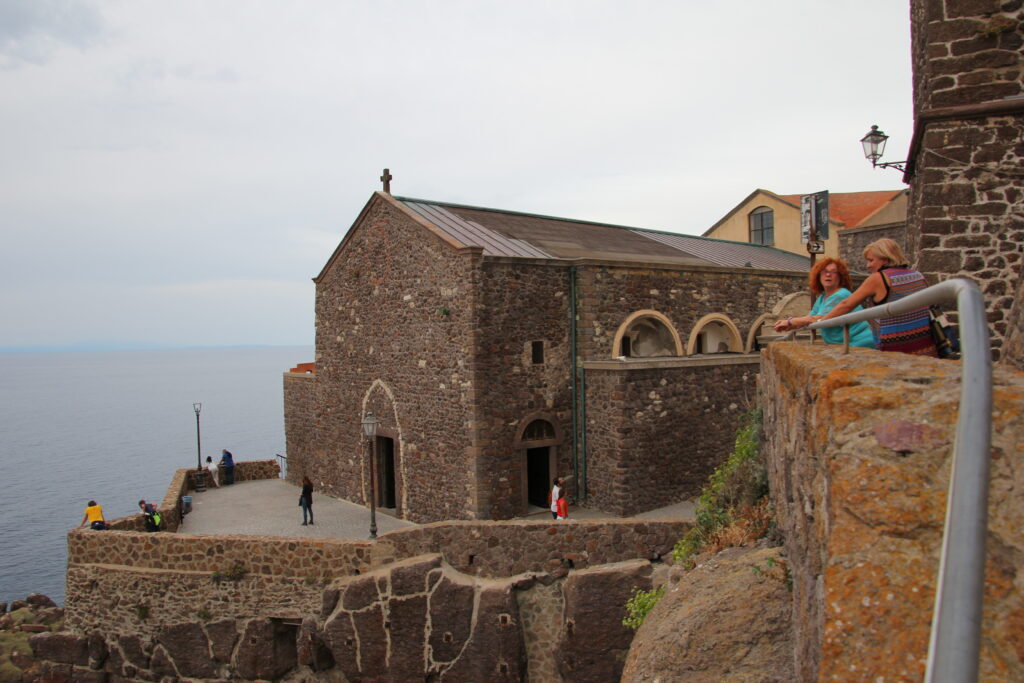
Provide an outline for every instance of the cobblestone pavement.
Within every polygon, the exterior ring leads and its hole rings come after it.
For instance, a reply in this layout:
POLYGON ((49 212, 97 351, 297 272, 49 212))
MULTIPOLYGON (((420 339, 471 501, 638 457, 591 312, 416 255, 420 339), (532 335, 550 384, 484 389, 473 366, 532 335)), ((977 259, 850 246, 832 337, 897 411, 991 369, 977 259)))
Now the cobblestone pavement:
MULTIPOLYGON (((193 511, 185 517, 179 533, 192 534, 230 534, 303 537, 310 538, 368 538, 370 510, 366 507, 314 492, 313 502, 314 526, 302 526, 302 511, 298 505, 299 487, 282 479, 273 479, 242 482, 200 492, 192 492, 193 511)), ((693 517, 693 500, 637 515, 638 518, 693 517)), ((396 518, 377 509, 378 534, 415 525, 411 522, 396 518)), ((576 506, 570 506, 570 519, 594 519, 615 517, 604 513, 576 506)), ((550 522, 550 513, 537 507, 527 518, 550 522)))

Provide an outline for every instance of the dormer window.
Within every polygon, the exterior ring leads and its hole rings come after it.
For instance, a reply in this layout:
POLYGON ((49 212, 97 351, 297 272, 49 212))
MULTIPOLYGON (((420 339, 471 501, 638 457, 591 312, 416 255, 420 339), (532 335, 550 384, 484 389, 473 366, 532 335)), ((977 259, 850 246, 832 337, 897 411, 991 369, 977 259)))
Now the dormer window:
POLYGON ((774 213, 772 209, 763 206, 756 209, 749 214, 750 239, 750 243, 762 245, 774 245, 774 213))

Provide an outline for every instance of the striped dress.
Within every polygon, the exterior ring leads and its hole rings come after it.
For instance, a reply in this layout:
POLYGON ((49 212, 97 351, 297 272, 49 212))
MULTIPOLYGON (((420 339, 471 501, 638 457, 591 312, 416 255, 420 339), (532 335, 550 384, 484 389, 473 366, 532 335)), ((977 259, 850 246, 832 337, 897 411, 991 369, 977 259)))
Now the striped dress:
MULTIPOLYGON (((929 308, 925 306, 896 316, 879 318, 877 348, 884 351, 895 351, 918 355, 938 356, 931 330, 929 308)), ((927 287, 927 282, 921 272, 902 266, 885 266, 881 271, 887 290, 886 298, 879 304, 896 302, 927 287)))

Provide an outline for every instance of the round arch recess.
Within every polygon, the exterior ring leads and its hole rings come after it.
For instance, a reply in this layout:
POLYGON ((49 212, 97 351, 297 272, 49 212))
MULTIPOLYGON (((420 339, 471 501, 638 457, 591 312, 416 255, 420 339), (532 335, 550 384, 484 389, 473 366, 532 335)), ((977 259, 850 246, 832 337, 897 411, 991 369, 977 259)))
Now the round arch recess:
POLYGON ((770 313, 763 314, 755 320, 748 333, 746 341, 745 352, 749 353, 753 352, 755 342, 760 330, 764 324, 778 319, 770 313))
POLYGON ((615 359, 624 355, 622 347, 623 339, 635 324, 651 318, 656 321, 658 329, 662 327, 671 335, 672 353, 649 356, 640 356, 636 355, 632 357, 652 357, 683 356, 683 347, 681 339, 674 325, 666 316, 652 309, 643 309, 630 314, 619 327, 616 332, 613 343, 611 356, 615 359))
POLYGON ((726 315, 718 313, 712 313, 704 316, 696 323, 688 339, 686 351, 687 355, 694 355, 698 339, 703 329, 709 325, 718 324, 722 326, 726 333, 726 343, 728 352, 743 353, 743 341, 738 329, 734 323, 726 315))

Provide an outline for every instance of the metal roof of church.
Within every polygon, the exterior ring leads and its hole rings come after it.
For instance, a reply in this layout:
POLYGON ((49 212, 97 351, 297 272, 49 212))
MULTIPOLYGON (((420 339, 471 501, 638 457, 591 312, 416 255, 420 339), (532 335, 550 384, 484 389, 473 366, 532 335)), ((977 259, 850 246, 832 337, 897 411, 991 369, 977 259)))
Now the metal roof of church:
POLYGON ((485 255, 553 259, 577 259, 582 258, 739 267, 792 271, 807 271, 810 259, 799 255, 765 246, 609 224, 399 197, 393 197, 456 242, 465 246, 480 246, 485 255))

